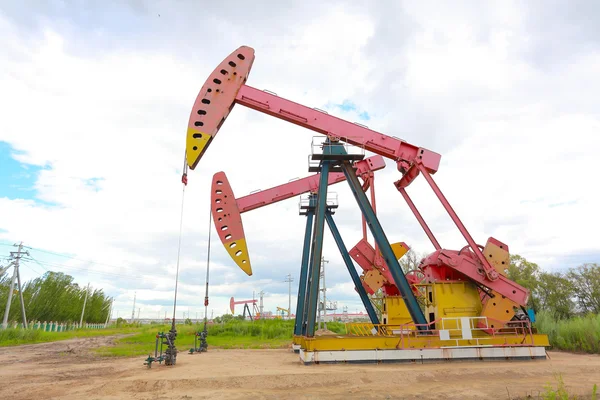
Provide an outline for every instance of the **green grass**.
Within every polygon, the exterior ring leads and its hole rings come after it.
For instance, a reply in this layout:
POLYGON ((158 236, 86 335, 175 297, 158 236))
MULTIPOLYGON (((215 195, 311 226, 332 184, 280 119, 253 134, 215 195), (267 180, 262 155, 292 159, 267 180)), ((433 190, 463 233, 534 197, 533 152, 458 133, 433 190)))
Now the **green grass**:
POLYGON ((583 317, 577 317, 566 320, 556 320, 549 314, 545 312, 540 312, 536 317, 537 320, 535 325, 540 333, 547 334, 551 345, 553 349, 575 352, 596 353, 600 353, 600 315, 591 315, 583 317))
MULTIPOLYGON (((555 388, 549 383, 544 386, 544 392, 537 396, 539 399, 548 400, 573 400, 581 398, 576 395, 570 393, 566 386, 564 382, 561 373, 556 376, 557 383, 555 388)), ((584 396, 586 399, 589 398, 593 400, 597 400, 597 386, 598 385, 594 384, 591 390, 591 397, 584 396)))
MULTIPOLYGON (((290 345, 293 332, 293 321, 275 320, 241 321, 236 319, 222 324, 208 325, 208 348, 239 349, 284 348, 290 345)), ((144 356, 154 352, 156 336, 158 331, 167 332, 171 327, 167 325, 156 325, 143 328, 143 331, 131 336, 116 340, 115 346, 103 347, 96 350, 98 354, 105 356, 144 356)), ((203 328, 202 324, 196 325, 178 325, 176 344, 179 351, 187 351, 194 346, 194 333, 203 328)), ((343 323, 327 323, 328 329, 339 334, 345 332, 345 327, 343 323)))
POLYGON ((48 332, 39 330, 23 329, 15 329, 11 328, 0 331, 0 347, 28 344, 57 341, 69 339, 97 336, 106 336, 118 334, 124 334, 138 332, 141 328, 131 327, 124 328, 88 329, 83 329, 61 332, 48 332))

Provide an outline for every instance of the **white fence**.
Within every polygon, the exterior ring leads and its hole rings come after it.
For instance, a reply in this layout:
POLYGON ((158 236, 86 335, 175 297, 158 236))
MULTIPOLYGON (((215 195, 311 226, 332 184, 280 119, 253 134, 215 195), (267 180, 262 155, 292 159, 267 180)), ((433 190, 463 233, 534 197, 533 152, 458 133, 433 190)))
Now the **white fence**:
MULTIPOLYGON (((103 323, 98 323, 94 324, 88 323, 83 323, 80 328, 79 323, 75 322, 38 321, 32 321, 28 323, 28 329, 36 330, 40 330, 50 332, 61 332, 79 329, 103 329, 107 327, 107 325, 103 323)), ((15 322, 8 325, 8 328, 22 329, 24 324, 15 322)))

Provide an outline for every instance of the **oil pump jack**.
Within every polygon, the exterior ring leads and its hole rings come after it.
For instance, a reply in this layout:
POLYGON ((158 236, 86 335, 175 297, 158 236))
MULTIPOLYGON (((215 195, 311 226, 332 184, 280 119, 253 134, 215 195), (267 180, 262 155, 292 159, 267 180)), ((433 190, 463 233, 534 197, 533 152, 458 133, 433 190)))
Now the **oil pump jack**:
MULTIPOLYGON (((209 76, 196 99, 189 119, 186 142, 186 161, 189 168, 194 170, 234 107, 238 104, 325 135, 326 139, 310 157, 319 164, 308 171, 319 171, 319 183, 307 207, 307 234, 311 233, 305 242, 298 304, 304 308, 296 312, 295 343, 299 348, 300 358, 304 363, 360 361, 364 362, 466 359, 524 359, 545 358, 545 346, 549 345, 547 336, 536 333, 524 311, 530 291, 505 277, 509 259, 508 246, 491 236, 483 247, 475 242, 433 179, 439 167, 441 155, 407 142, 293 102, 266 91, 259 90, 245 84, 255 58, 254 49, 244 45, 230 54, 209 76), (377 252, 360 243, 349 252, 364 270, 375 268, 380 276, 365 283, 368 287, 382 285, 392 301, 386 302, 388 318, 382 322, 348 324, 348 334, 331 337, 315 336, 315 321, 318 298, 319 264, 322 253, 324 224, 329 222, 332 210, 327 203, 327 189, 332 174, 342 172, 375 240, 377 252), (365 154, 351 154, 348 146, 354 146, 394 161, 401 176, 394 184, 405 200, 436 250, 420 262, 418 274, 407 277, 398 264, 399 253, 391 245, 358 178, 360 162, 364 161, 365 154), (443 249, 405 190, 419 175, 423 176, 468 244, 460 250, 443 249)), ((236 264, 250 276, 252 269, 239 209, 230 186, 224 176, 213 178, 211 193, 214 220, 220 239, 236 264)), ((364 280, 357 282, 353 277, 356 289, 365 289, 364 280)))

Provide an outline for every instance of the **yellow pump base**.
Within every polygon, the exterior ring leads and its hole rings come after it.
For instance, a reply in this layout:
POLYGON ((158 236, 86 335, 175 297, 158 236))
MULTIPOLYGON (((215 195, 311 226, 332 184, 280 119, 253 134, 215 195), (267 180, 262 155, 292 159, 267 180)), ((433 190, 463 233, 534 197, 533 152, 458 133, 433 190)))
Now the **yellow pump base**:
MULTIPOLYGON (((545 347, 549 346, 548 336, 534 332, 527 321, 502 321, 495 318, 498 310, 512 318, 512 303, 507 303, 504 308, 486 310, 480 299, 477 287, 472 282, 436 282, 416 285, 422 294, 419 298, 423 305, 429 324, 426 331, 420 331, 413 322, 401 296, 388 296, 383 301, 381 324, 363 323, 346 323, 346 334, 309 337, 294 336, 292 346, 294 352, 299 353, 301 361, 307 364, 331 362, 416 362, 452 360, 531 359, 546 359, 545 347)), ((495 298, 493 304, 505 305, 500 298, 495 298)))
POLYGON ((487 327, 482 328, 487 322, 484 317, 443 318, 439 323, 437 330, 417 331, 414 325, 375 325, 368 323, 350 323, 346 325, 348 334, 307 337, 295 336, 293 342, 293 346, 299 354, 301 361, 306 364, 321 363, 361 363, 410 362, 414 363, 475 360, 529 360, 546 358, 546 348, 549 344, 547 335, 538 334, 532 331, 526 323, 515 323, 514 327, 498 329, 487 327))

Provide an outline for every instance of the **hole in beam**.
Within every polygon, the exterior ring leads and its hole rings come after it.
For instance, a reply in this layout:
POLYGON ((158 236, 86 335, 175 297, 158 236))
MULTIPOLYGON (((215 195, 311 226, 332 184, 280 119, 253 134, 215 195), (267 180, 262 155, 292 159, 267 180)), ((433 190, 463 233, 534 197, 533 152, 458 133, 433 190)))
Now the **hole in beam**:
POLYGON ((237 54, 237 57, 241 60, 245 60, 245 56, 244 55, 240 53, 241 54, 237 54))
POLYGON ((194 133, 193 136, 193 138, 198 139, 202 138, 202 134, 198 133, 194 133))
POLYGON ((221 229, 222 231, 226 231, 228 228, 228 226, 226 225, 222 226, 221 229))
POLYGON ((230 66, 235 68, 236 66, 235 62, 231 61, 230 60, 228 64, 230 65, 230 66))
POLYGON ((229 246, 230 248, 234 248, 238 245, 237 244, 236 242, 232 242, 229 246))
POLYGON ((241 249, 240 251, 239 249, 235 254, 236 256, 240 256, 242 253, 241 249))
POLYGON ((227 234, 225 237, 226 240, 228 240, 233 236, 231 234, 227 234))
POLYGON ((206 99, 202 99, 201 103, 202 102, 204 104, 210 104, 210 100, 206 99))

